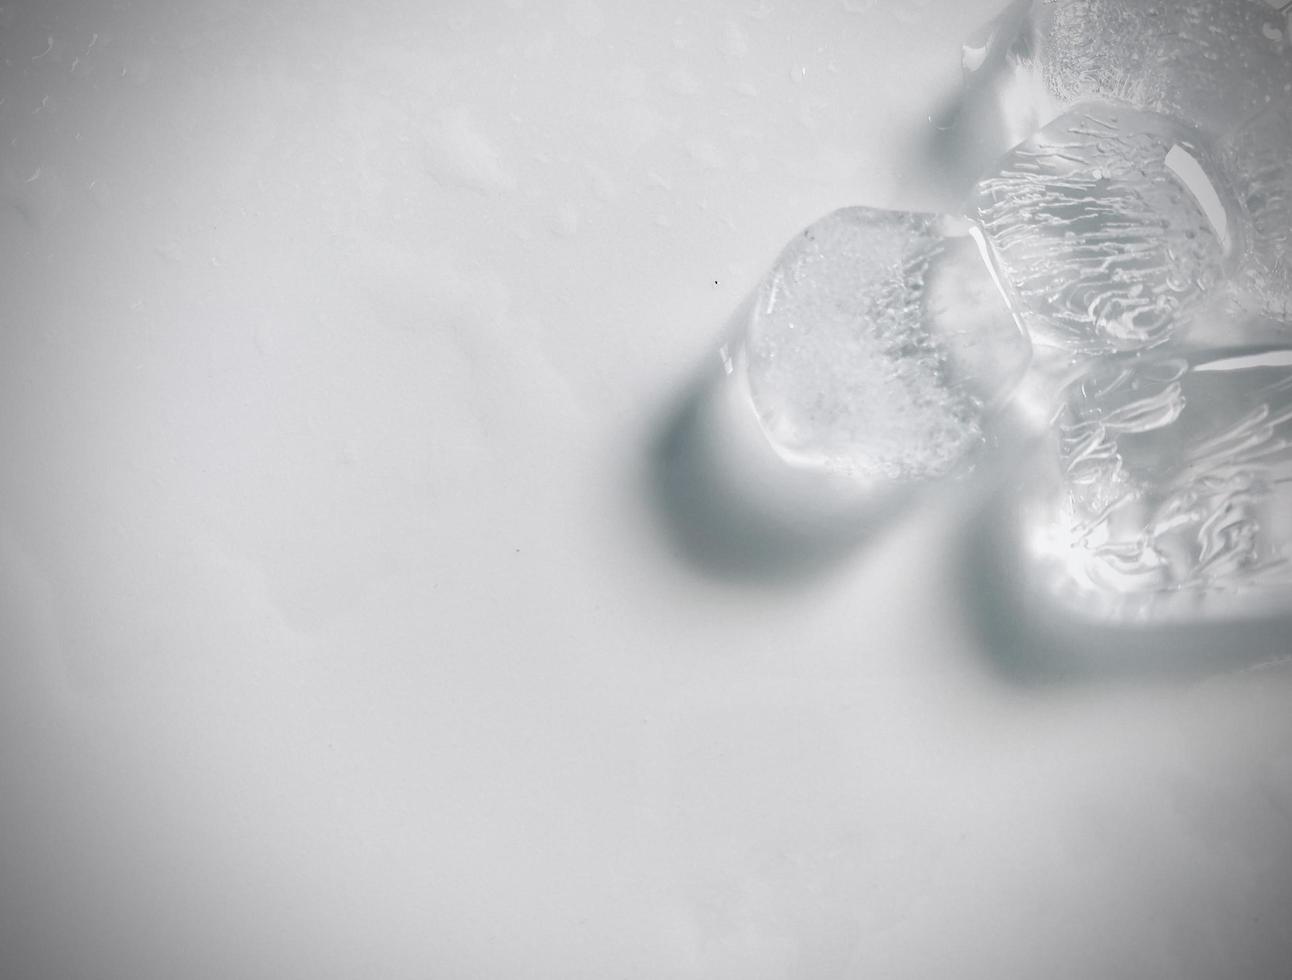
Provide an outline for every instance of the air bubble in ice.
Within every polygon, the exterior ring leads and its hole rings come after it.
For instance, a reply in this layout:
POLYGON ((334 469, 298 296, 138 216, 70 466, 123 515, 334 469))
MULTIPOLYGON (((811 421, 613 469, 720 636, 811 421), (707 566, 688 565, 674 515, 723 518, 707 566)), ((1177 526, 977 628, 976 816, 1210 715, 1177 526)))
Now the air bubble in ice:
POLYGON ((988 414, 1019 379, 1029 360, 1030 346, 1004 301, 969 227, 935 215, 852 207, 833 212, 805 230, 786 248, 757 293, 742 351, 753 405, 767 438, 778 453, 791 462, 846 473, 867 487, 937 478, 956 470, 986 441, 988 414))
POLYGON ((1099 363, 1066 389, 1026 500, 1023 536, 1034 568, 1027 579, 1049 596, 1082 613, 1102 620, 1145 622, 1223 621, 1238 616, 1285 612, 1292 607, 1292 349, 1258 351, 1218 351, 1171 358, 1115 358, 1099 363))

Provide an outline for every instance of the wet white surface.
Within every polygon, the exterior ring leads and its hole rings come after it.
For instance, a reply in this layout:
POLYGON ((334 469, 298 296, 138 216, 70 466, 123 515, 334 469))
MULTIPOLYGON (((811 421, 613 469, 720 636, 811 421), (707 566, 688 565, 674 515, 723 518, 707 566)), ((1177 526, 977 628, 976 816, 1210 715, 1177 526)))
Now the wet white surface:
POLYGON ((993 583, 972 547, 974 488, 928 496, 881 532, 798 548, 702 501, 685 447, 687 391, 716 354, 725 327, 790 236, 836 206, 944 206, 934 127, 958 85, 963 38, 995 11, 993 2, 689 3, 214 3, 9 3, 0 13, 0 956, 14 980, 182 977, 1271 977, 1292 958, 1292 666, 1239 648, 1179 670, 1159 651, 1126 669, 1051 669, 1060 652, 984 608, 993 583))

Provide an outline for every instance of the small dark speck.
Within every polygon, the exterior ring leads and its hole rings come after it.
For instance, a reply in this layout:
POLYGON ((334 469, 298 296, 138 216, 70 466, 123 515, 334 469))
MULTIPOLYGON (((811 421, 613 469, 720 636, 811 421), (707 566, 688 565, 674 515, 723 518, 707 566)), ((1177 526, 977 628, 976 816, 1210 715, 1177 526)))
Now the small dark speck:
POLYGON ((719 285, 719 281, 718 280, 714 280, 714 286, 719 285))

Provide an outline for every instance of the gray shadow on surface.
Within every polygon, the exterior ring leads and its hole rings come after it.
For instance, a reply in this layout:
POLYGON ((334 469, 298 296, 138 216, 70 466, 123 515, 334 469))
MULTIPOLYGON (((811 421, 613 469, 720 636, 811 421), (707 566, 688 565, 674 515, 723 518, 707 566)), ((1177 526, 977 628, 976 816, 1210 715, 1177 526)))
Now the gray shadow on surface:
POLYGON ((928 116, 928 122, 915 134, 910 152, 912 170, 922 182, 936 190, 935 201, 943 210, 960 214, 975 183, 994 169, 1003 155, 1030 133, 1023 131, 1029 124, 1009 119, 1002 110, 1002 90, 1008 83, 1005 61, 1007 43, 989 44, 993 32, 1000 38, 1014 38, 1031 6, 1030 0, 1015 0, 996 18, 986 24, 968 40, 967 46, 987 48, 986 59, 975 72, 967 74, 962 85, 942 96, 928 116))
POLYGON ((1197 680, 1285 661, 1292 664, 1292 610, 1261 618, 1222 623, 1145 626, 1104 623, 1082 617, 1030 592, 1010 501, 1012 478, 999 487, 966 524, 959 552, 964 610, 984 660, 995 675, 1016 686, 1033 687, 1062 684, 1124 683, 1197 680))
MULTIPOLYGON (((895 493, 881 499, 863 495, 844 479, 796 467, 777 457, 758 426, 752 405, 740 387, 738 374, 729 374, 716 350, 677 395, 654 428, 647 449, 649 495, 653 511, 675 554, 706 575, 740 582, 785 585, 807 582, 827 572, 893 519, 903 503, 895 493)), ((742 332, 753 298, 749 298, 728 323, 724 334, 730 350, 742 332)))

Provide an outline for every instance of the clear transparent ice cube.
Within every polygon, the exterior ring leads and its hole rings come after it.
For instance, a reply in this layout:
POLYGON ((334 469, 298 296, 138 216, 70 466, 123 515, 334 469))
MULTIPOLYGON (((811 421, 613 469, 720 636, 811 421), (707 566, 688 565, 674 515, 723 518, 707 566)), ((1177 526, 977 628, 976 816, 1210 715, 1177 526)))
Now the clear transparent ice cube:
POLYGON ((755 297, 741 352, 750 395, 763 432, 778 455, 792 463, 846 474, 862 487, 880 488, 932 479, 960 470, 988 438, 988 418, 1022 376, 1030 359, 1030 345, 996 285, 973 229, 966 223, 935 215, 850 207, 833 212, 806 229, 786 247, 755 297))
POLYGON ((1086 104, 1068 112, 1006 154, 993 174, 979 181, 971 191, 967 214, 981 228, 1005 291, 1034 342, 1082 355, 1144 350, 1167 343, 1189 328, 1192 315, 1235 268, 1245 240, 1236 200, 1219 159, 1196 129, 1159 114, 1100 104, 1086 104))
POLYGON ((1097 363, 1064 391, 1051 431, 1024 485, 1017 535, 1027 567, 1021 578, 1045 598, 1092 620, 1117 623, 1215 623, 1292 613, 1292 347, 1254 352, 1244 349, 1166 357, 1111 358, 1097 363))

